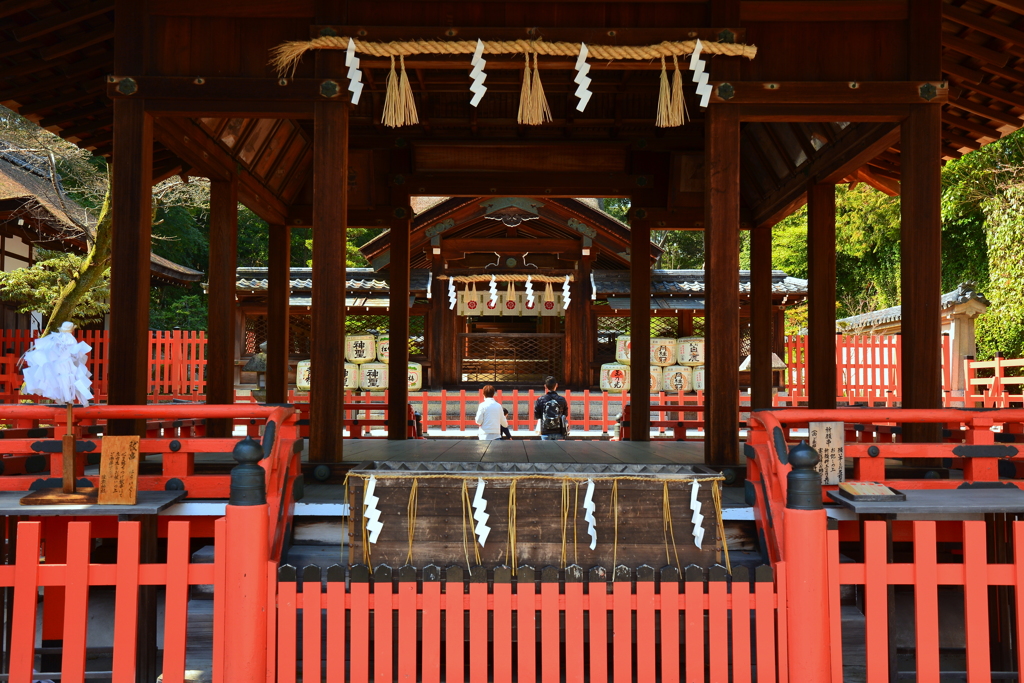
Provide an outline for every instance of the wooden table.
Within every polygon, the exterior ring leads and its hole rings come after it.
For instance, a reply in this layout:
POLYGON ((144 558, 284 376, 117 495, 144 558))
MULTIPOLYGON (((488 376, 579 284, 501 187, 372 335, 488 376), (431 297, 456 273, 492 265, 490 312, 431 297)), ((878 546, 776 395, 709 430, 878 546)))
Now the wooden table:
MULTIPOLYGON (((157 559, 157 514, 186 496, 185 491, 139 491, 137 505, 21 505, 19 501, 28 492, 0 492, 0 517, 36 517, 51 518, 117 516, 119 521, 137 521, 141 522, 140 545, 140 563, 154 563, 157 559)), ((141 586, 139 589, 137 643, 136 681, 156 681, 159 674, 157 639, 157 586, 141 586)), ((48 558, 59 563, 66 554, 66 525, 53 525, 58 538, 47 537, 56 547, 48 550, 48 558), (59 538, 62 529, 64 538, 59 538)), ((43 669, 52 673, 60 670, 61 656, 43 656, 43 669)), ((62 641, 47 640, 42 643, 44 647, 61 647, 62 641)), ((12 595, 5 595, 5 607, 10 605, 12 595)), ((11 547, 3 561, 11 563, 11 547)), ((44 587, 44 604, 47 596, 44 587)), ((3 669, 7 672, 6 660, 3 669)), ((9 588, 5 593, 13 592, 9 588)))

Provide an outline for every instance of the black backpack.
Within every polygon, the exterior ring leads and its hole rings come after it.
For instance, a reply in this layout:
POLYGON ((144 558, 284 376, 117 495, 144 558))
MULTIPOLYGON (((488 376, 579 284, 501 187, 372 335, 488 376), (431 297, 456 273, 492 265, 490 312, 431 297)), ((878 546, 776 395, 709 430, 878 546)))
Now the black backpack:
POLYGON ((559 400, 554 397, 550 397, 544 402, 542 410, 542 433, 560 433, 564 431, 562 408, 559 400))

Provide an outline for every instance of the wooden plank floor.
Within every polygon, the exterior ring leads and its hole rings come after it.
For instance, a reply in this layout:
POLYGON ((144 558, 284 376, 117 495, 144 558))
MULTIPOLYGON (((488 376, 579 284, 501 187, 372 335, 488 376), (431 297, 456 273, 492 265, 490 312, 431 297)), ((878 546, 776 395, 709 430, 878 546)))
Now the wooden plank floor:
POLYGON ((464 439, 451 440, 437 439, 402 441, 372 440, 345 440, 343 450, 344 462, 389 461, 416 462, 507 462, 530 463, 618 463, 641 464, 702 464, 704 460, 703 442, 616 442, 593 440, 548 441, 534 440, 483 441, 464 439))

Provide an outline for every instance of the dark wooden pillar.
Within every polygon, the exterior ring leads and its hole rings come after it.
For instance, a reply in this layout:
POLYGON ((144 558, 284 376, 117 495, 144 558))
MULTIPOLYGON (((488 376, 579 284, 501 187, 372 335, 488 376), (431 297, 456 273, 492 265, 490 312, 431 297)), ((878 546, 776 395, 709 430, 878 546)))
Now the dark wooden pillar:
POLYGON ((727 467, 740 465, 738 427, 739 415, 739 257, 740 126, 736 110, 727 105, 711 105, 706 112, 705 145, 707 182, 705 191, 707 272, 706 277, 707 304, 706 317, 705 462, 710 465, 727 467))
POLYGON ((835 326, 836 314, 836 255, 835 186, 827 183, 818 184, 813 183, 808 186, 808 270, 809 274, 808 347, 808 381, 809 407, 819 409, 835 409, 837 388, 836 377, 835 326))
POLYGON ((751 408, 772 408, 772 325, 773 321, 772 298, 772 235, 770 227, 751 230, 751 285, 750 304, 751 408))
POLYGON ((650 441, 650 402, 649 379, 649 344, 651 324, 650 294, 651 288, 650 222, 637 217, 638 210, 634 210, 631 222, 630 275, 630 332, 631 350, 630 431, 632 441, 650 441))
POLYGON ((289 343, 290 313, 290 251, 291 241, 290 230, 287 225, 271 225, 269 234, 268 303, 267 365, 266 380, 266 403, 288 403, 289 343))
POLYGON ((395 208, 393 213, 400 214, 390 221, 390 265, 389 270, 390 286, 389 326, 390 356, 389 365, 388 440, 403 440, 407 438, 408 424, 408 396, 407 367, 409 359, 410 241, 412 211, 406 199, 403 205, 395 208))
POLYGON ((593 359, 594 349, 594 337, 592 328, 591 293, 591 256, 583 256, 581 266, 576 275, 577 281, 571 283, 571 303, 565 313, 564 342, 563 352, 565 372, 560 381, 566 388, 583 390, 590 387, 592 381, 590 364, 593 359))
POLYGON ((311 342, 310 442, 309 446, 310 460, 317 462, 341 462, 343 458, 342 428, 344 392, 344 356, 342 349, 345 328, 346 248, 348 189, 348 104, 344 102, 318 101, 314 106, 313 210, 312 307, 311 314, 316 326, 311 342))
MULTIPOLYGON (((207 358, 207 404, 230 404, 234 402, 236 319, 235 293, 237 256, 237 182, 233 179, 229 181, 212 181, 210 192, 209 260, 208 275, 208 335, 207 358)), ((210 420, 207 426, 207 433, 212 436, 226 437, 231 435, 231 420, 210 420)))
MULTIPOLYGON (((146 114, 144 101, 116 99, 114 103, 114 124, 112 182, 112 217, 113 221, 111 249, 109 358, 117 359, 109 364, 109 403, 120 405, 144 405, 147 401, 151 221, 152 119, 146 114)), ((112 432, 126 434, 145 428, 130 421, 111 424, 112 432)))
MULTIPOLYGON (((941 104, 912 105, 910 115, 901 123, 901 253, 902 355, 901 366, 902 404, 905 408, 929 409, 941 407, 941 337, 940 333, 941 261, 941 119, 941 104)), ((921 19, 908 23, 908 79, 941 81, 941 1, 937 0, 909 0, 910 15, 921 19)), ((939 441, 940 425, 904 424, 903 440, 910 442, 939 441)))

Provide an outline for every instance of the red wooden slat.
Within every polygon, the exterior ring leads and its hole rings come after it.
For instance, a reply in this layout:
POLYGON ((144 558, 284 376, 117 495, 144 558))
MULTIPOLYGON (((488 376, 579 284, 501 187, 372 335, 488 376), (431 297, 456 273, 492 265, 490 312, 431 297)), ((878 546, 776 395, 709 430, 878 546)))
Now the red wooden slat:
POLYGON ((667 581, 663 579, 660 585, 661 608, 660 615, 661 642, 662 646, 661 669, 662 681, 680 681, 680 614, 679 581, 667 581))
POLYGON ((29 683, 33 680, 34 648, 36 633, 38 594, 38 579, 41 527, 41 522, 22 522, 18 524, 17 556, 14 574, 14 590, 12 623, 20 626, 11 630, 11 650, 9 662, 10 681, 17 683, 29 683))
POLYGON ((225 622, 226 616, 225 589, 227 581, 226 570, 227 565, 226 548, 226 517, 220 517, 215 522, 214 565, 214 592, 213 605, 214 609, 213 626, 213 649, 212 658, 214 683, 229 683, 224 681, 224 652, 227 635, 225 622))
POLYGON ((354 581, 351 584, 351 605, 350 640, 351 646, 350 657, 350 680, 354 683, 368 683, 369 679, 369 583, 362 581, 358 582, 354 581))
POLYGON ((916 680, 922 683, 939 682, 938 580, 936 552, 936 523, 931 521, 913 521, 915 578, 914 590, 915 602, 915 634, 916 680))
MULTIPOLYGON (((776 630, 776 616, 774 583, 766 581, 755 581, 754 596, 756 643, 756 666, 758 683, 775 683, 776 679, 775 634, 776 630)), ((785 624, 781 618, 778 623, 785 624)))
POLYGON ((585 680, 584 671, 585 652, 584 647, 584 621, 583 598, 583 584, 579 581, 566 581, 565 586, 565 613, 564 617, 565 625, 565 677, 566 683, 581 683, 585 680))
POLYGON ((842 658, 842 634, 839 571, 840 558, 839 547, 839 532, 837 528, 827 530, 828 576, 829 623, 831 648, 831 669, 833 680, 837 683, 843 679, 842 658))
POLYGON ((464 582, 447 581, 445 587, 445 627, 446 649, 446 681, 464 681, 466 675, 464 653, 465 631, 464 622, 465 607, 464 582))
POLYGON ((344 581, 328 581, 326 602, 327 606, 327 658, 326 677, 327 683, 346 683, 346 586, 344 581))
POLYGON ((864 523, 865 586, 866 668, 869 683, 888 681, 888 637, 887 552, 885 523, 880 521, 869 521, 864 523))
POLYGON ((555 582, 545 581, 541 583, 540 607, 541 613, 541 650, 542 664, 541 669, 542 683, 557 683, 561 680, 560 643, 559 583, 555 582))
POLYGON ((393 627, 392 623, 393 609, 393 584, 389 581, 376 581, 372 583, 374 606, 374 637, 373 650, 374 666, 373 677, 375 681, 391 681, 393 677, 393 666, 392 662, 393 646, 393 627))
POLYGON ((616 683, 632 680, 632 598, 631 583, 629 580, 612 582, 612 621, 613 673, 616 683))
POLYGON ((513 670, 512 649, 512 584, 507 581, 495 581, 493 589, 493 671, 494 683, 511 683, 513 670))
POLYGON ((187 627, 187 612, 189 596, 188 575, 188 565, 190 561, 190 550, 189 543, 190 523, 186 521, 171 521, 168 526, 167 557, 167 579, 165 605, 163 672, 163 682, 168 683, 184 681, 187 627))
POLYGON ((749 581, 731 581, 732 617, 732 666, 734 683, 750 683, 751 677, 750 611, 751 607, 749 581))
POLYGON ((788 614, 787 609, 787 582, 786 573, 789 565, 785 562, 777 562, 775 568, 775 585, 776 623, 781 625, 776 629, 776 656, 777 676, 779 681, 785 681, 789 680, 788 666, 789 662, 788 651, 788 629, 783 625, 787 623, 788 614))
POLYGON ((469 680, 473 683, 488 683, 488 602, 487 583, 483 582, 472 581, 469 585, 469 641, 470 673, 469 680))
POLYGON ((964 593, 967 669, 968 683, 978 683, 991 680, 988 595, 986 542, 986 530, 985 521, 963 521, 964 593))
POLYGON ((297 585, 295 581, 283 581, 278 583, 278 679, 279 683, 296 683, 297 644, 297 585))
POLYGON ((655 606, 654 580, 638 580, 636 584, 636 642, 637 672, 636 676, 638 683, 653 683, 657 677, 656 665, 655 606))
POLYGON ((423 581, 422 638, 422 683, 439 683, 441 670, 440 658, 441 646, 441 586, 440 581, 423 581))
POLYGON ((304 681, 321 681, 322 663, 321 649, 322 637, 322 615, 321 602, 322 586, 320 580, 319 572, 316 572, 315 580, 311 581, 304 580, 302 584, 303 601, 302 620, 303 633, 302 662, 302 677, 304 681))
POLYGON ((134 683, 136 676, 137 639, 140 536, 140 522, 119 522, 118 527, 117 578, 115 595, 113 672, 112 679, 113 683, 134 683))
POLYGON ((588 622, 590 638, 589 657, 589 680, 595 683, 605 683, 609 680, 608 673, 608 632, 607 621, 608 606, 607 583, 603 582, 592 581, 588 584, 589 598, 589 605, 588 622))
POLYGON ((708 668, 711 680, 727 681, 729 664, 728 628, 727 585, 725 581, 712 580, 708 582, 708 668))
POLYGON ((412 683, 417 680, 417 652, 414 645, 417 639, 417 610, 416 606, 417 594, 417 581, 399 581, 398 586, 398 681, 412 683))
POLYGON ((703 683, 705 666, 704 655, 704 588, 703 581, 684 581, 684 602, 685 606, 684 627, 685 651, 685 680, 689 683, 703 683))
POLYGON ((89 522, 74 521, 69 523, 68 528, 67 566, 65 604, 63 631, 62 681, 71 681, 77 683, 83 681, 86 663, 86 644, 88 623, 89 571, 89 555, 91 548, 91 526, 89 522))

